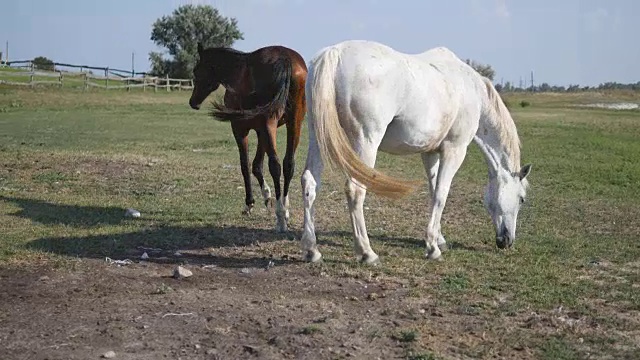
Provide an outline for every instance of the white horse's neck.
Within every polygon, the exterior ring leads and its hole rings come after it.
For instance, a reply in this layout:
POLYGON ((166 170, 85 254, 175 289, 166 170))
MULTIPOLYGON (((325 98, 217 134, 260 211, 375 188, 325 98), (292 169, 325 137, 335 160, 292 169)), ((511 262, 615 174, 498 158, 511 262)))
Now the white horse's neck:
POLYGON ((520 167, 519 160, 519 154, 512 154, 509 150, 513 151, 512 144, 506 139, 503 131, 496 122, 489 120, 487 116, 482 116, 480 122, 474 141, 478 145, 486 159, 489 169, 490 174, 497 174, 499 168, 512 173, 517 172, 520 167))

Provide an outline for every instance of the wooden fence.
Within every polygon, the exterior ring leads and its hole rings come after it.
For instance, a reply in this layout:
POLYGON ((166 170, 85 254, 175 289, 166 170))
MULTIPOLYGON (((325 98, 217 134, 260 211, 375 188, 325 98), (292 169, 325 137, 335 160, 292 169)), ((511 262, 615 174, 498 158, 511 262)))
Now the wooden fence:
POLYGON ((54 63, 49 70, 38 69, 31 60, 25 61, 13 61, 8 64, 11 71, 0 71, 0 84, 23 86, 51 85, 61 87, 70 86, 81 87, 85 90, 91 88, 114 89, 125 89, 142 88, 144 92, 148 89, 155 91, 189 90, 193 89, 193 81, 189 79, 178 79, 150 76, 145 73, 137 73, 130 71, 91 66, 54 63), (99 75, 93 73, 94 69, 104 73, 99 75), (79 71, 64 70, 63 68, 79 69, 79 71))

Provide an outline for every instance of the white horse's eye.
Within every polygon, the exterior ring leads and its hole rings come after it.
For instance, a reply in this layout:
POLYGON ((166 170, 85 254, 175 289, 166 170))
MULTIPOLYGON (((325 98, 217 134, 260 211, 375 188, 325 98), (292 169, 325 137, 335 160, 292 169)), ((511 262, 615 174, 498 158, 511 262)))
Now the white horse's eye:
POLYGON ((525 202, 525 198, 524 197, 520 197, 520 204, 524 204, 525 202))

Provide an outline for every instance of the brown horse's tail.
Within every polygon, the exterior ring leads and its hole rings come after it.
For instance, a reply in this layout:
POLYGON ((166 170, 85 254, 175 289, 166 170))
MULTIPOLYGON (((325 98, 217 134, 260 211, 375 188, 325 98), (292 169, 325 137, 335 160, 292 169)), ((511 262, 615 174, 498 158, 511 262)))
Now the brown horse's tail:
MULTIPOLYGON (((214 103, 214 109, 211 113, 212 116, 221 121, 249 120, 258 116, 264 116, 268 118, 280 118, 284 113, 288 104, 288 100, 292 75, 292 63, 289 57, 283 57, 276 60, 273 64, 273 78, 270 85, 266 85, 273 89, 274 95, 267 103, 260 104, 263 100, 257 92, 252 95, 257 97, 250 100, 256 103, 253 108, 245 109, 234 109, 227 107, 221 102, 214 103)), ((262 89, 257 90, 262 92, 262 89)))
POLYGON ((329 160, 331 164, 336 165, 346 174, 352 177, 369 190, 384 197, 393 198, 400 198, 412 193, 419 184, 392 178, 368 166, 361 160, 352 147, 345 131, 341 125, 336 105, 336 75, 337 67, 340 57, 340 49, 330 48, 314 60, 307 85, 306 91, 310 92, 310 103, 308 108, 309 114, 308 122, 313 123, 315 130, 315 136, 323 161, 329 160))

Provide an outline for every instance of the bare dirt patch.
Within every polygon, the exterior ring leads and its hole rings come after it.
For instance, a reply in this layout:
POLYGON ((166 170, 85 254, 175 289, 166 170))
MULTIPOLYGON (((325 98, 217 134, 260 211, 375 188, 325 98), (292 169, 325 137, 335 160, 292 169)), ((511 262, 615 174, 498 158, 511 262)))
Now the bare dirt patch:
POLYGON ((409 358, 417 359, 538 358, 547 351, 558 356, 566 346, 574 354, 604 354, 602 340, 613 356, 631 356, 638 348, 637 311, 623 311, 607 302, 593 302, 586 312, 560 308, 550 311, 506 311, 513 299, 507 294, 492 301, 472 294, 452 303, 443 301, 424 288, 418 293, 408 283, 386 276, 341 277, 324 273, 321 266, 303 264, 294 257, 271 259, 252 255, 248 249, 229 249, 223 252, 226 261, 215 261, 203 251, 164 256, 149 249, 151 261, 134 260, 130 265, 120 266, 96 259, 75 262, 69 271, 44 268, 0 269, 0 351, 5 359, 80 359, 97 358, 109 351, 115 351, 117 359, 228 359, 249 358, 272 359, 325 359, 348 358, 376 359, 409 358), (177 263, 192 271, 193 277, 174 279, 171 274, 177 263), (607 344, 608 336, 626 340, 607 344))
POLYGON ((77 359, 96 358, 110 350, 116 352, 118 359, 156 359, 164 357, 199 359, 263 358, 332 358, 350 356, 373 358, 393 358, 405 356, 408 348, 403 341, 390 336, 394 329, 401 329, 405 321, 396 318, 398 307, 405 291, 396 284, 366 283, 351 279, 336 279, 315 275, 299 267, 274 266, 266 270, 261 266, 205 268, 187 265, 194 273, 193 277, 177 280, 170 277, 172 265, 148 263, 118 267, 94 260, 85 263, 81 270, 71 272, 40 270, 35 272, 1 271, 0 281, 4 290, 0 296, 2 329, 0 335, 5 360, 27 357, 35 359, 77 359))

